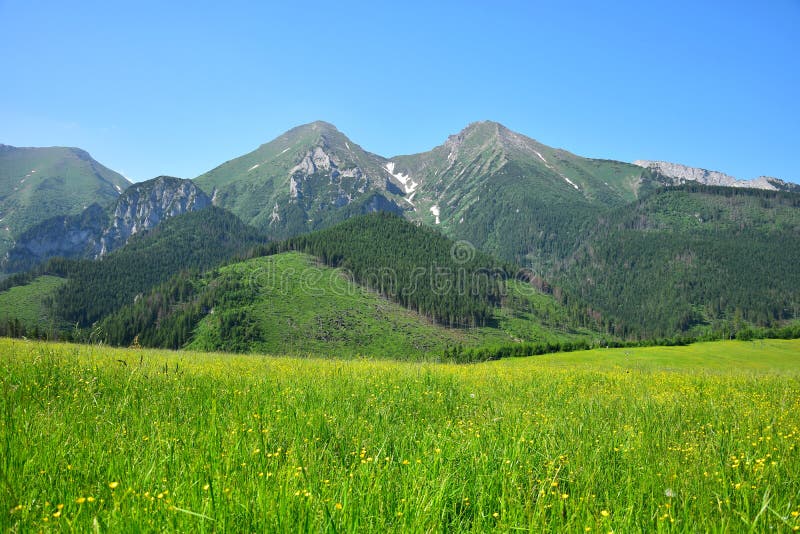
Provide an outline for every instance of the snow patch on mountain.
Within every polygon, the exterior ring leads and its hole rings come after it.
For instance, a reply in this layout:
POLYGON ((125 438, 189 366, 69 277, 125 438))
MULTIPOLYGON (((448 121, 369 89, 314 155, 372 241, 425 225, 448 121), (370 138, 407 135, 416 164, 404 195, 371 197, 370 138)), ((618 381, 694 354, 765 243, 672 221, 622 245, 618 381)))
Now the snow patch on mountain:
POLYGON ((435 224, 438 225, 440 224, 440 211, 439 206, 435 205, 430 207, 430 212, 434 215, 435 219, 435 224))
POLYGON ((540 152, 534 150, 535 154, 543 161, 546 167, 556 173, 569 184, 574 188, 579 191, 580 189, 578 185, 573 182, 567 177, 562 173, 553 167, 543 156, 540 152))
POLYGON ((419 183, 413 181, 413 179, 408 175, 400 172, 396 173, 394 172, 395 166, 395 162, 389 162, 385 165, 385 169, 389 172, 389 174, 393 177, 400 182, 403 186, 405 194, 409 195, 413 195, 419 185, 419 183))

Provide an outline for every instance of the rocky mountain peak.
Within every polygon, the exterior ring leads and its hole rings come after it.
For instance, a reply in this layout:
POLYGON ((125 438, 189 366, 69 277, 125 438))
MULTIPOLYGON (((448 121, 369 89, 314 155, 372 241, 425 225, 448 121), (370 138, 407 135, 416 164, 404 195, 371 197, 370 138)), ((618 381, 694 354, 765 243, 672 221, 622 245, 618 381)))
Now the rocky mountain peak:
POLYGON ((102 254, 125 243, 133 234, 155 227, 161 220, 211 205, 211 200, 193 181, 165 176, 161 176, 151 180, 135 184, 127 189, 117 201, 113 211, 111 226, 104 235, 102 254))
POLYGON ((134 184, 123 192, 110 209, 105 209, 94 203, 78 215, 54 217, 46 220, 23 233, 8 254, 5 263, 8 271, 23 270, 55 256, 75 258, 98 258, 124 245, 133 235, 155 227, 165 219, 201 209, 211 205, 211 200, 193 181, 162 176, 151 180, 134 184))

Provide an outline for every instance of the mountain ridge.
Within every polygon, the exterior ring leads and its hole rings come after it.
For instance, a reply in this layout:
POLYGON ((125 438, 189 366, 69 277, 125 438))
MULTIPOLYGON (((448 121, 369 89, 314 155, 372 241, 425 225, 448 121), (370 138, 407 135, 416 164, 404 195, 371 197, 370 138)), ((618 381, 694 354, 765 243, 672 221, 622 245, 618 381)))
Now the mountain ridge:
POLYGON ((800 192, 800 185, 777 178, 768 176, 760 176, 754 179, 739 179, 724 173, 697 167, 693 167, 678 163, 662 161, 642 160, 636 160, 632 164, 652 169, 673 180, 673 185, 679 185, 691 180, 704 185, 751 188, 781 191, 800 192))
POLYGON ((93 203, 105 205, 110 204, 131 184, 126 178, 93 159, 87 151, 72 147, 18 147, 2 144, 0 148, 0 257, 13 246, 19 235, 45 219, 58 215, 76 215, 93 203))
POLYGON ((11 272, 25 270, 50 258, 57 256, 80 259, 97 259, 122 246, 134 235, 157 226, 162 220, 191 211, 197 210, 211 205, 211 199, 191 180, 161 176, 150 180, 133 184, 115 199, 112 205, 107 207, 94 203, 78 214, 51 217, 30 228, 20 235, 18 241, 8 252, 2 262, 5 270, 11 272))

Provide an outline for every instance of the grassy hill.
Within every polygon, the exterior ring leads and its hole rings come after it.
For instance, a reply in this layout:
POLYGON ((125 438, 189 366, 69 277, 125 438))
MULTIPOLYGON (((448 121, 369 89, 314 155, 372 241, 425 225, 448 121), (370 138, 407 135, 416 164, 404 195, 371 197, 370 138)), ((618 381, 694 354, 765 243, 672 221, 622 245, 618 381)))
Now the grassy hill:
POLYGON ((0 323, 6 323, 11 320, 15 320, 28 332, 35 330, 43 332, 64 329, 66 325, 52 315, 52 301, 59 288, 65 283, 65 279, 54 276, 38 276, 28 283, 10 288, 0 293, 0 323))
POLYGON ((101 324, 110 344, 127 345, 137 338, 142 345, 177 348, 186 346, 206 350, 307 353, 311 352, 348 356, 359 354, 416 359, 441 354, 447 347, 512 344, 523 341, 547 343, 597 338, 596 333, 583 326, 581 310, 559 305, 552 296, 543 293, 513 269, 463 243, 451 241, 435 231, 389 214, 373 214, 350 219, 328 229, 255 248, 249 253, 258 257, 208 272, 176 276, 115 313, 101 324))
POLYGON ((142 345, 192 349, 208 351, 261 352, 276 354, 314 354, 345 358, 360 355, 385 358, 410 359, 439 358, 449 347, 510 344, 521 341, 556 343, 584 338, 592 334, 588 329, 570 329, 568 316, 551 298, 514 282, 508 286, 507 306, 493 310, 490 325, 471 328, 447 328, 352 281, 346 271, 326 266, 310 255, 297 252, 286 252, 227 265, 207 274, 174 278, 133 304, 125 307, 102 322, 100 327, 109 342, 116 345, 130 345, 135 336, 142 345))
POLYGON ((93 203, 108 204, 131 184, 128 180, 94 160, 86 151, 75 148, 56 147, 42 148, 19 148, 0 144, 0 257, 11 247, 17 235, 45 219, 58 215, 77 214, 93 203))
POLYGON ((349 281, 343 272, 318 264, 312 256, 291 252, 257 259, 223 268, 209 284, 223 286, 245 282, 238 294, 230 291, 221 296, 222 302, 201 320, 187 348, 191 349, 301 354, 305 353, 336 356, 377 355, 402 359, 417 358, 430 353, 441 353, 446 346, 458 343, 477 342, 477 335, 436 326, 424 318, 349 281))
POLYGON ((0 490, 0 530, 16 532, 58 529, 85 531, 370 531, 701 532, 716 531, 782 532, 800 528, 800 432, 796 421, 800 406, 800 341, 723 342, 676 348, 612 349, 500 361, 464 366, 383 361, 301 359, 33 343, 0 339, 1 410, 0 445, 5 475, 0 490))

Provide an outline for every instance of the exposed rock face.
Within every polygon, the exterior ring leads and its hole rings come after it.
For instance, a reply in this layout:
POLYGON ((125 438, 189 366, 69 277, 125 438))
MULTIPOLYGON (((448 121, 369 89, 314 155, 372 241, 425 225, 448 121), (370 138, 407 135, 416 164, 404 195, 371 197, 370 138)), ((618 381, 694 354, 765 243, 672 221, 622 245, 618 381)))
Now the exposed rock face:
POLYGON ((152 180, 134 185, 124 192, 118 200, 114 208, 110 227, 104 233, 102 239, 102 248, 97 255, 102 255, 125 244, 132 235, 157 226, 161 220, 188 212, 204 208, 212 204, 211 199, 191 181, 162 176, 152 180))
MULTIPOLYGON (((195 182, 208 191, 219 191, 215 198, 215 205, 228 209, 248 223, 262 230, 272 239, 282 239, 329 226, 371 207, 373 193, 378 193, 386 199, 385 204, 396 212, 401 205, 408 209, 413 206, 408 200, 413 191, 410 181, 407 186, 387 169, 388 159, 366 151, 337 130, 333 125, 319 121, 292 129, 270 142, 249 153, 228 162, 196 178, 195 182)), ((385 202, 376 201, 379 206, 385 202)))
POLYGON ((675 185, 684 183, 688 181, 693 181, 707 185, 733 187, 743 187, 770 190, 793 191, 800 191, 800 186, 775 178, 762 176, 752 180, 741 180, 721 172, 692 167, 674 163, 660 161, 639 160, 632 162, 636 165, 656 171, 665 177, 672 180, 675 185))
POLYGON ((90 256, 94 250, 100 246, 100 237, 108 224, 109 218, 107 212, 97 203, 91 205, 78 215, 52 217, 40 223, 22 234, 14 247, 7 253, 3 267, 10 272, 25 270, 51 257, 73 258, 90 256))
POLYGON ((159 177, 152 180, 135 184, 128 188, 108 211, 95 203, 78 215, 55 217, 44 221, 22 234, 15 245, 6 256, 3 267, 9 272, 25 270, 52 257, 81 258, 96 259, 127 243, 131 236, 156 226, 164 219, 211 206, 211 199, 191 181, 168 177, 159 177))

